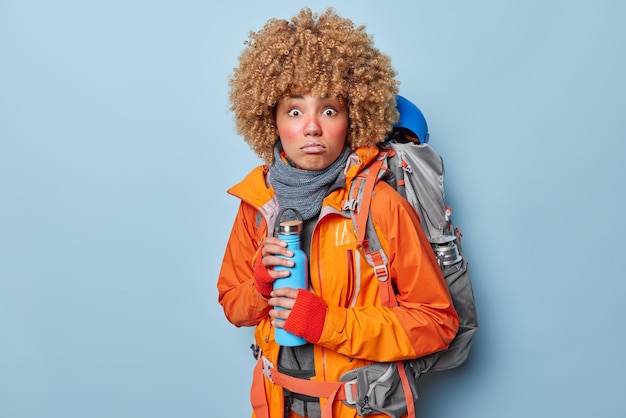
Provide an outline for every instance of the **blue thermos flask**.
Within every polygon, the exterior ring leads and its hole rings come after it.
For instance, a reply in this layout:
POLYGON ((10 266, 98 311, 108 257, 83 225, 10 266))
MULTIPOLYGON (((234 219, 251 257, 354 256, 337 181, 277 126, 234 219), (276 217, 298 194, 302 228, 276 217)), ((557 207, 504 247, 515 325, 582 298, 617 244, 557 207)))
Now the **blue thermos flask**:
MULTIPOLYGON (((284 278, 275 279, 273 286, 274 289, 285 287, 300 289, 307 289, 308 285, 308 262, 306 254, 301 248, 300 241, 300 236, 303 222, 300 213, 294 209, 288 208, 280 211, 277 219, 278 225, 276 228, 276 232, 279 238, 287 243, 287 248, 291 250, 294 254, 291 258, 294 263, 293 267, 276 266, 274 270, 290 270, 290 275, 284 278), (293 211, 296 215, 297 219, 291 220, 282 220, 282 215, 287 211, 293 211)), ((306 344, 306 340, 291 333, 281 328, 275 327, 275 339, 278 344, 282 346, 298 346, 306 344)))

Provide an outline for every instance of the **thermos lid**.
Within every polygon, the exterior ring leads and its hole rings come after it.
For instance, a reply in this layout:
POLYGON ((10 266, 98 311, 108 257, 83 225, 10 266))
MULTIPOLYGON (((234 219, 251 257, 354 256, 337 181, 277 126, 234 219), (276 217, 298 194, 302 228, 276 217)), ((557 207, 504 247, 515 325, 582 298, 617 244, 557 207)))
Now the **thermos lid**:
POLYGON ((286 220, 280 222, 279 227, 279 233, 288 235, 295 234, 299 234, 302 229, 302 220, 286 220))

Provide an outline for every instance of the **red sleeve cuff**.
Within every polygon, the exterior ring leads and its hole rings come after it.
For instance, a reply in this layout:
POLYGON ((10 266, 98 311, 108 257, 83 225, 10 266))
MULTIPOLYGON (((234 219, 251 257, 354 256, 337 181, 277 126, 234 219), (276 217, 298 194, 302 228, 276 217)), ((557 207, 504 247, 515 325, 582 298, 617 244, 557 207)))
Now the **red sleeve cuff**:
POLYGON ((259 251, 259 255, 255 261, 254 268, 254 274, 255 286, 257 290, 260 294, 266 298, 269 298, 271 293, 273 289, 273 278, 269 274, 262 262, 262 257, 259 251))
POLYGON ((325 303, 321 298, 309 291, 304 290, 300 290, 297 297, 293 308, 284 324, 284 329, 312 343, 317 343, 321 337, 326 317, 327 307, 325 303))

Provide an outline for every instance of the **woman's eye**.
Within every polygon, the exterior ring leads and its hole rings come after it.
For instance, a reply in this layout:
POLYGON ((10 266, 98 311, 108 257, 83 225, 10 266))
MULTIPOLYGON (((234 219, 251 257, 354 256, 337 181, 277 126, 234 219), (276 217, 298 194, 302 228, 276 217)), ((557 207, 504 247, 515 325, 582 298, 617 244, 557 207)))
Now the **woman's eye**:
POLYGON ((297 109, 292 109, 287 113, 291 116, 298 116, 300 115, 300 111, 297 109))
POLYGON ((331 108, 327 108, 324 110, 324 114, 327 116, 333 116, 337 114, 337 111, 335 109, 331 108))

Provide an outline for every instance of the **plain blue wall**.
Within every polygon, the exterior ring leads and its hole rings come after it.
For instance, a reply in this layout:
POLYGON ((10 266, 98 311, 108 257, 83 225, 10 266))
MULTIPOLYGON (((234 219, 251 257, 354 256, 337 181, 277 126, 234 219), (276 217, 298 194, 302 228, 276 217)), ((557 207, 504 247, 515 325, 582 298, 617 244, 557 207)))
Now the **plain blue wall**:
MULTIPOLYGON (((237 202, 224 191, 260 162, 235 133, 227 99, 227 80, 250 30, 258 30, 269 17, 289 18, 306 4, 319 11, 333 2, 253 1, 233 0, 217 5, 207 1, 58 1, 0 0, 0 418, 201 417, 248 417, 252 331, 227 324, 217 301, 216 278, 237 202)), ((464 234, 464 248, 471 262, 481 325, 470 360, 463 368, 426 378, 418 406, 421 417, 626 417, 626 346, 622 305, 626 287, 623 209, 625 205, 626 60, 624 55, 626 4, 622 1, 380 1, 335 2, 336 11, 368 27, 379 48, 391 56, 402 82, 401 93, 419 103, 430 124, 431 143, 446 161, 448 198, 464 234)))

